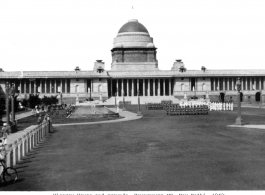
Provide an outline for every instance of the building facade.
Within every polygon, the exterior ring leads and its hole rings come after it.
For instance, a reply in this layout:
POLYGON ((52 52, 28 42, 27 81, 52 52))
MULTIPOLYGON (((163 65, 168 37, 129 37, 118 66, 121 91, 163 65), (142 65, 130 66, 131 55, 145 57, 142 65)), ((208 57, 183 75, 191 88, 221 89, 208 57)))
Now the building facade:
POLYGON ((195 96, 202 99, 209 97, 211 101, 227 101, 232 100, 236 101, 237 90, 235 89, 237 78, 241 79, 242 88, 241 93, 241 101, 250 103, 264 101, 265 87, 265 70, 209 70, 202 66, 200 70, 188 70, 185 66, 182 60, 176 60, 173 64, 171 70, 159 70, 157 56, 156 58, 157 49, 154 44, 154 42, 147 29, 140 23, 136 19, 130 20, 121 27, 117 35, 114 39, 114 43, 111 52, 112 57, 111 70, 105 70, 105 63, 101 60, 97 60, 94 64, 93 70, 89 71, 84 71, 77 67, 72 71, 20 71, 6 72, 0 69, 0 95, 5 96, 5 87, 7 82, 15 84, 17 94, 22 98, 26 98, 31 94, 38 94, 41 96, 48 96, 62 94, 64 100, 70 102, 74 100, 78 93, 79 99, 86 99, 90 97, 94 99, 102 98, 111 100, 114 96, 122 96, 134 99, 138 95, 146 97, 146 101, 155 101, 158 97, 166 99, 182 99, 185 97, 189 98, 195 96))

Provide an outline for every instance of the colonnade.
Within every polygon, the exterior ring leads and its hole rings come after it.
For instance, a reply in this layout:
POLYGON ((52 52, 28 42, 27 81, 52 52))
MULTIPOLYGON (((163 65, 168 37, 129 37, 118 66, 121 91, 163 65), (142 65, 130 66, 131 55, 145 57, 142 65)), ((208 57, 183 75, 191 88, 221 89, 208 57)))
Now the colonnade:
POLYGON ((20 93, 24 94, 39 93, 37 92, 44 93, 55 93, 59 92, 66 93, 70 93, 70 79, 26 79, 22 79, 20 80, 12 81, 15 83, 16 89, 20 91, 20 93))
MULTIPOLYGON (((236 90, 236 84, 238 77, 213 77, 215 78, 211 78, 211 91, 226 90, 236 90)), ((264 90, 265 82, 265 81, 264 77, 239 77, 241 82, 242 90, 264 90)))
POLYGON ((109 88, 110 96, 137 96, 139 92, 140 97, 141 96, 169 96, 173 95, 174 81, 174 79, 170 78, 155 78, 147 79, 143 78, 141 79, 111 79, 110 86, 108 86, 109 88))

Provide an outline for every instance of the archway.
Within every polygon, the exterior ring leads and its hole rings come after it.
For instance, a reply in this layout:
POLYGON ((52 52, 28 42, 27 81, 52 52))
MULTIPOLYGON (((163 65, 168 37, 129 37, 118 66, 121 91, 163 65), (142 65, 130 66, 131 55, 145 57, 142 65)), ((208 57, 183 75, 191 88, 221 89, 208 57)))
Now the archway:
POLYGON ((225 93, 224 95, 223 91, 221 94, 220 92, 220 101, 223 102, 224 102, 225 93))
POLYGON ((255 96, 255 100, 256 102, 260 102, 260 98, 261 94, 260 92, 257 92, 255 96))
POLYGON ((206 89, 205 83, 203 83, 202 86, 202 91, 205 91, 206 89))

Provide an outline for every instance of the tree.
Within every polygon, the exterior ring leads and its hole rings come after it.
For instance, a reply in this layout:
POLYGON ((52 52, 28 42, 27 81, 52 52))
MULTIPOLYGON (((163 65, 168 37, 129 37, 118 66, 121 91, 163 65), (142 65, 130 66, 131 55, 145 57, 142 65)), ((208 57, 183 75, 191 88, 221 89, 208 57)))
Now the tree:
POLYGON ((0 114, 4 114, 5 112, 5 107, 6 109, 5 103, 5 99, 6 98, 2 97, 0 99, 0 114))
POLYGON ((40 105, 41 103, 41 99, 40 99, 38 94, 34 95, 35 94, 30 94, 28 100, 29 106, 31 109, 35 108, 36 105, 40 105))

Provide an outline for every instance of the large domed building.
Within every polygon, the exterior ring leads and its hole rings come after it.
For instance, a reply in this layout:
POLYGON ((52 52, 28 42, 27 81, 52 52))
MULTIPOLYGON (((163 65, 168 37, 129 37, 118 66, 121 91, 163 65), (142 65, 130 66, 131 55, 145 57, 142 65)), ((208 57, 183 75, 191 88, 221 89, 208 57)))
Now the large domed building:
POLYGON ((112 51, 111 49, 112 55, 112 70, 120 71, 127 70, 154 70, 158 68, 157 66, 158 64, 156 58, 156 49, 153 42, 153 38, 149 34, 148 30, 140 23, 136 19, 130 20, 125 24, 119 30, 116 38, 114 38, 114 43, 112 51))
POLYGON ((90 96, 94 99, 105 99, 110 104, 114 104, 115 99, 114 96, 124 96, 128 102, 136 103, 138 93, 142 98, 141 103, 154 102, 159 102, 162 100, 168 100, 177 101, 181 100, 186 101, 192 97, 196 96, 200 99, 204 99, 208 101, 225 101, 236 100, 237 92, 235 88, 237 78, 240 77, 242 86, 241 95, 241 101, 246 102, 257 102, 264 101, 265 75, 265 70, 209 70, 202 66, 200 70, 188 70, 185 66, 182 60, 176 60, 173 64, 171 70, 159 70, 158 61, 156 55, 157 49, 155 46, 154 41, 146 27, 137 20, 133 18, 123 25, 118 31, 117 35, 114 39, 113 46, 111 50, 112 59, 111 70, 105 70, 105 63, 101 60, 96 60, 93 70, 88 71, 82 70, 78 67, 71 71, 22 71, 6 72, 0 69, 0 95, 5 96, 6 82, 15 84, 17 94, 22 98, 27 98, 29 94, 34 94, 38 93, 42 96, 48 96, 62 93, 63 99, 65 103, 74 103, 77 93, 80 100, 85 100, 90 96))

